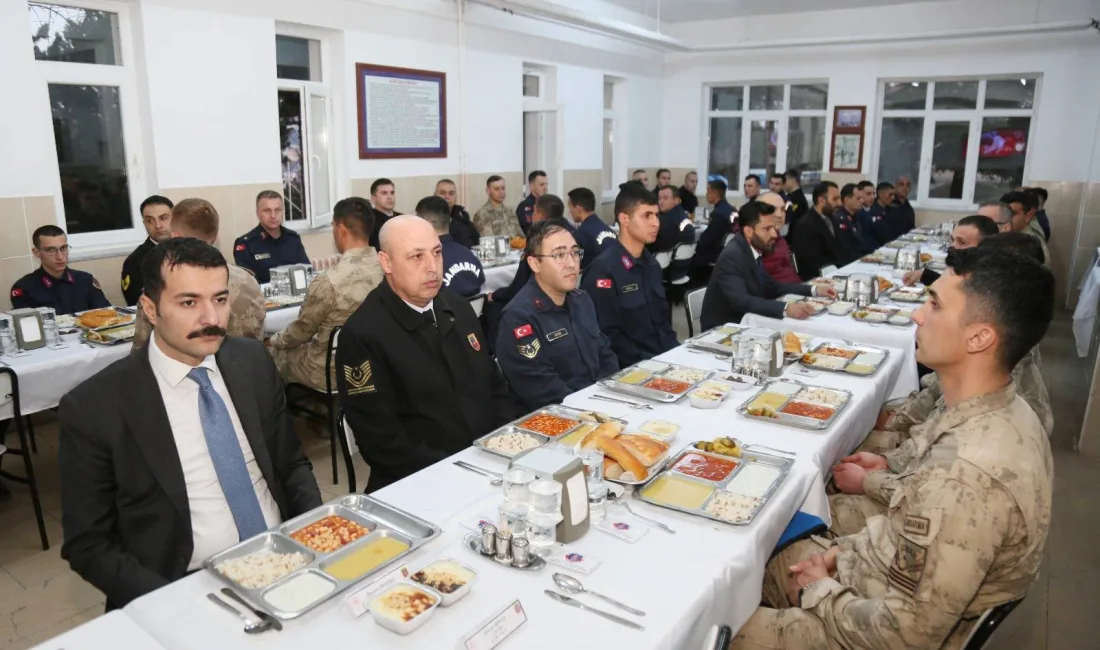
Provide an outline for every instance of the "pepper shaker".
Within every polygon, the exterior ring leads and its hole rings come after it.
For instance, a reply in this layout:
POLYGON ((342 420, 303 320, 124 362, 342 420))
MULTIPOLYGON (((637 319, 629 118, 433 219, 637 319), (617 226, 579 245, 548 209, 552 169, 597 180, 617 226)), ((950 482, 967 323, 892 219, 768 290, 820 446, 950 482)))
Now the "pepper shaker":
POLYGON ((495 543, 497 532, 496 527, 492 524, 486 523, 481 528, 481 554, 491 557, 495 555, 495 543))

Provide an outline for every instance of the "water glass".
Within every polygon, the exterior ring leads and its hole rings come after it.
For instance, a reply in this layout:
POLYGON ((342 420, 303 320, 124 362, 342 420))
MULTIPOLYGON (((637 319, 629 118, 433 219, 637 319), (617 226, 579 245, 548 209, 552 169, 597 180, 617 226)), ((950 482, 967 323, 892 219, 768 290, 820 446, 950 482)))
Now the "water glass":
POLYGON ((0 321, 0 354, 7 356, 13 356, 17 354, 17 343, 14 331, 12 328, 10 321, 0 321))
POLYGON ((514 537, 525 536, 527 531, 526 517, 528 516, 530 509, 527 504, 506 501, 498 507, 499 516, 498 531, 507 531, 514 537))
POLYGON ((588 496, 589 496, 590 525, 598 525, 606 516, 607 510, 607 500, 609 489, 606 483, 601 482, 597 484, 589 484, 588 496))
POLYGON ((530 503, 535 513, 560 516, 562 497, 562 485, 554 480, 537 479, 529 483, 530 503))
POLYGON ((43 334, 47 348, 53 348, 65 347, 60 342, 58 327, 56 319, 56 312, 53 308, 47 307, 38 307, 37 311, 41 314, 43 334))
POLYGON ((541 557, 548 556, 556 542, 556 529, 558 524, 562 519, 560 514, 556 515, 533 512, 528 516, 527 525, 527 536, 530 552, 541 557))
POLYGON ((520 467, 513 467, 504 472, 502 476, 503 481, 502 485, 504 497, 507 502, 527 505, 531 505, 531 497, 529 487, 536 477, 532 470, 520 467))
POLYGON ((595 484, 602 484, 603 480, 603 467, 604 453, 596 449, 583 449, 579 454, 583 462, 585 474, 587 482, 590 487, 595 484))

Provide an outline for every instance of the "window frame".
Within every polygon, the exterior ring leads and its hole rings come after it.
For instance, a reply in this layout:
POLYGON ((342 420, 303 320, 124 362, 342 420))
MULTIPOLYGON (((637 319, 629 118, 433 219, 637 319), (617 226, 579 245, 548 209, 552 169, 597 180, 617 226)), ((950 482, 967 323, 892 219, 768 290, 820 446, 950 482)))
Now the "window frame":
MULTIPOLYGON (((703 113, 701 157, 697 169, 705 170, 704 177, 709 174, 709 165, 711 141, 711 119, 716 118, 741 118, 741 149, 739 159, 740 178, 730 180, 727 198, 744 198, 742 179, 750 173, 751 147, 751 131, 753 122, 774 121, 777 127, 776 158, 776 173, 784 173, 788 167, 787 155, 789 143, 790 119, 797 117, 819 117, 825 120, 825 131, 823 135, 826 144, 820 165, 821 173, 827 173, 828 140, 831 127, 830 104, 828 96, 824 109, 791 109, 791 87, 795 85, 807 85, 818 84, 830 86, 830 80, 826 78, 814 79, 776 80, 749 80, 705 83, 703 87, 704 109, 703 113), (783 86, 784 109, 749 109, 750 87, 783 86), (742 109, 738 110, 710 109, 713 88, 741 87, 743 95, 742 109)), ((760 184, 766 188, 768 179, 763 177, 760 184)))
MULTIPOLYGON (((118 61, 113 65, 33 60, 35 75, 48 97, 48 87, 53 84, 64 85, 108 86, 118 88, 122 129, 121 135, 125 156, 131 220, 131 227, 97 232, 69 234, 62 193, 60 165, 56 153, 57 144, 52 126, 52 111, 46 111, 45 119, 50 125, 49 131, 54 145, 54 172, 51 184, 57 225, 67 232, 68 243, 75 248, 70 260, 88 259, 119 249, 128 249, 141 243, 148 235, 143 225, 139 208, 141 203, 149 194, 144 164, 144 147, 135 68, 136 52, 133 38, 132 15, 128 4, 106 0, 34 0, 38 3, 113 13, 118 19, 118 61)), ((29 12, 29 2, 25 6, 29 12)))
MULTIPOLYGON (((612 85, 612 108, 603 108, 603 120, 601 124, 601 129, 605 120, 610 120, 612 132, 612 147, 610 166, 611 175, 609 187, 602 187, 600 195, 601 202, 607 202, 614 201, 618 193, 619 184, 626 182, 627 171, 626 158, 626 144, 623 135, 625 128, 625 105, 627 101, 627 80, 604 74, 603 83, 612 85)), ((601 185, 604 171, 601 167, 601 185)), ((601 107, 603 104, 603 97, 601 93, 601 107)), ((607 165, 609 161, 603 161, 603 165, 607 165)))
POLYGON ((982 127, 985 118, 1004 118, 1025 117, 1029 119, 1029 125, 1023 173, 1023 179, 1029 178, 1032 161, 1030 149, 1034 139, 1036 120, 1043 83, 1042 74, 1029 72, 1016 74, 977 75, 945 77, 879 78, 877 86, 877 106, 875 143, 869 176, 878 182, 895 180, 878 178, 882 151, 883 123, 886 118, 923 118, 923 127, 918 172, 919 177, 911 201, 915 207, 973 212, 978 206, 975 195, 982 127), (929 197, 936 124, 947 122, 969 122, 968 144, 964 166, 963 195, 960 199, 929 197), (1032 108, 1026 109, 984 108, 988 81, 1005 80, 1033 79, 1035 84, 1032 108), (936 82, 978 81, 977 107, 971 109, 958 109, 934 108, 936 82), (924 109, 888 109, 884 107, 887 83, 915 83, 926 83, 924 109))
MULTIPOLYGON (((333 68, 330 63, 332 48, 329 38, 321 32, 293 25, 277 24, 274 30, 273 41, 279 36, 283 36, 315 41, 319 43, 319 64, 321 81, 308 81, 278 77, 278 66, 275 75, 276 86, 273 99, 277 102, 278 91, 294 91, 299 93, 302 119, 301 130, 303 169, 303 187, 306 198, 305 219, 295 220, 284 219, 284 226, 297 231, 306 231, 326 226, 332 222, 333 208, 338 199, 337 193, 338 177, 336 146, 339 141, 335 134, 336 124, 334 111, 335 95, 332 85, 333 68), (325 97, 325 118, 329 134, 328 171, 329 211, 315 215, 313 208, 312 160, 317 156, 313 154, 309 136, 311 125, 312 109, 309 99, 314 96, 325 97)), ((280 151, 282 142, 278 142, 280 151)), ((284 206, 284 215, 288 212, 284 206)))

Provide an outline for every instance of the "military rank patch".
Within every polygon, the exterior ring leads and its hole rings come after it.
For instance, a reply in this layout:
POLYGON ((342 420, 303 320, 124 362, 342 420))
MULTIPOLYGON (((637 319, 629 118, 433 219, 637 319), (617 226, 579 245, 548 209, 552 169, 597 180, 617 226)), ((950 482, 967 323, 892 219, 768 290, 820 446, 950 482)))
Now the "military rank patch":
POLYGON ((481 346, 479 341, 474 333, 467 334, 467 339, 472 349, 479 352, 481 350, 481 346))
POLYGON ((608 289, 612 288, 612 283, 611 279, 597 279, 596 284, 597 288, 608 289))
POLYGON ((518 327, 513 330, 514 335, 516 339, 520 339, 533 334, 533 327, 529 324, 525 324, 525 325, 518 327))
POLYGON ((621 261, 625 269, 630 270, 634 266, 634 262, 626 255, 621 256, 621 261))
POLYGON ((927 559, 927 549, 899 535, 897 552, 888 572, 888 582, 910 596, 916 595, 925 567, 927 559))
POLYGON ((627 293, 637 291, 639 287, 638 284, 629 284, 623 286, 621 290, 622 293, 627 293))
POLYGON ((131 279, 129 274, 123 277, 121 284, 123 291, 128 290, 131 283, 131 279))
POLYGON ((347 386, 347 394, 350 396, 375 392, 376 388, 372 382, 371 384, 372 372, 370 361, 366 360, 358 367, 349 366, 345 365, 344 370, 345 379, 347 386))
POLYGON ((567 330, 563 328, 558 330, 551 332, 546 336, 548 342, 552 342, 563 337, 567 335, 567 330))
POLYGON ((541 348, 540 340, 536 339, 532 343, 525 345, 517 345, 517 350, 521 356, 530 359, 534 359, 541 348))

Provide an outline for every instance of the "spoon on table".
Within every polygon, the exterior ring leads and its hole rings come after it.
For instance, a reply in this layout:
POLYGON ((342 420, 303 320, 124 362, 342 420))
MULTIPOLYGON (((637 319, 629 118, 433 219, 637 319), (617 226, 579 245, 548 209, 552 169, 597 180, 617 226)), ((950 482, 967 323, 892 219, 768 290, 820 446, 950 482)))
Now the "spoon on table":
POLYGON ((652 410, 652 406, 634 401, 622 399, 601 394, 595 394, 588 396, 590 399, 625 404, 634 409, 645 410, 652 410))
POLYGON ((611 598, 597 592, 585 589, 580 581, 570 576, 560 573, 554 573, 552 577, 556 585, 564 591, 571 594, 578 594, 585 593, 599 598, 628 612, 637 616, 646 616, 645 612, 628 606, 611 598))
POLYGON ((207 593, 208 599, 224 609, 236 615, 245 622, 244 631, 249 634, 255 634, 263 632, 271 628, 271 624, 266 621, 254 621, 238 609, 227 603, 213 593, 207 593))
POLYGON ((482 475, 490 479, 490 485, 495 486, 500 486, 503 481, 502 476, 499 474, 471 464, 459 460, 452 463, 459 467, 482 475))

